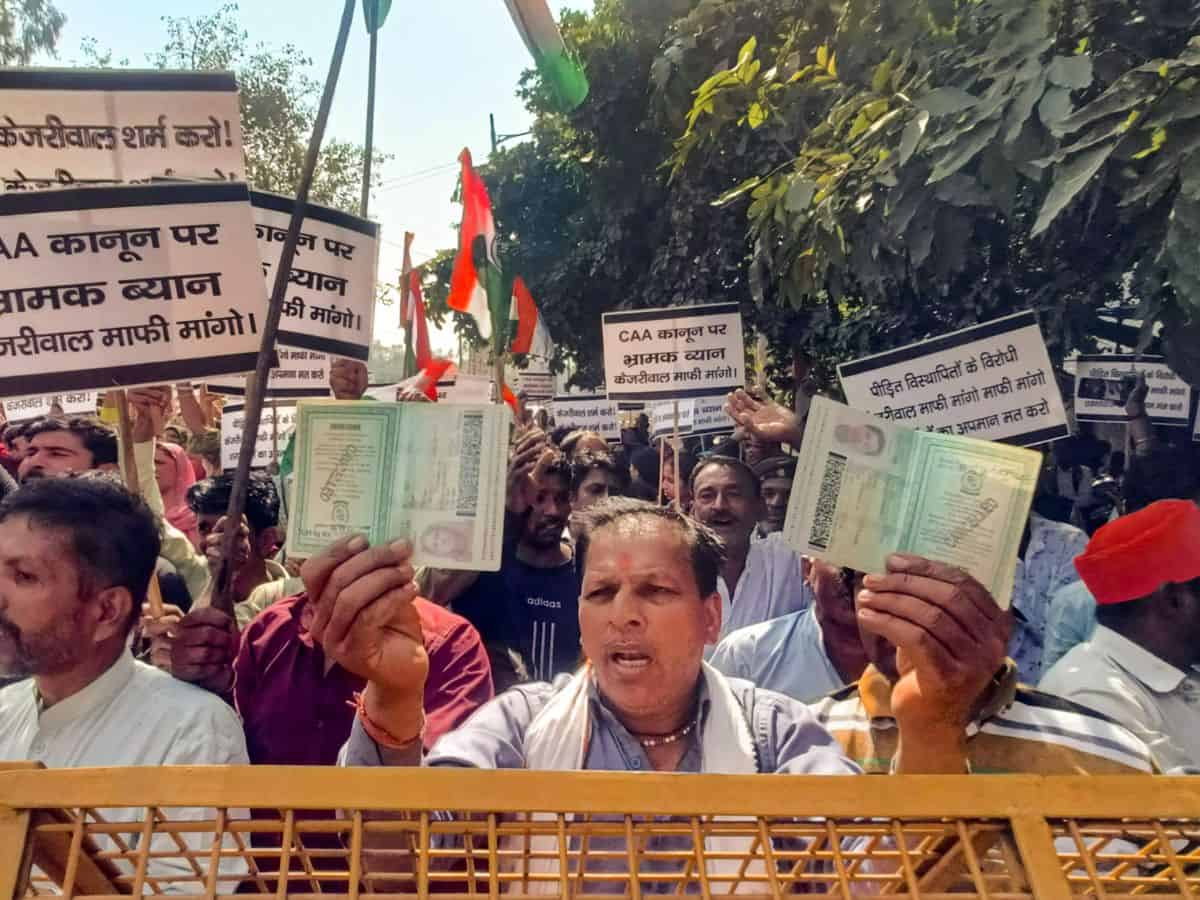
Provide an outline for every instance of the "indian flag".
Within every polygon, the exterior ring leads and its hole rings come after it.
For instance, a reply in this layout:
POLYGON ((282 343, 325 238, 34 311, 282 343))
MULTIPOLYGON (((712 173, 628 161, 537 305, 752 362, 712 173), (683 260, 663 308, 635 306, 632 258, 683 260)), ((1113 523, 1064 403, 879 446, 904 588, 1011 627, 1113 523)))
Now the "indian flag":
POLYGON ((586 99, 589 89, 587 77, 576 57, 568 50, 546 0, 504 0, 522 38, 533 57, 539 72, 565 110, 575 109, 586 99))
POLYGON ((553 357, 554 346, 533 298, 522 278, 518 277, 514 280, 512 301, 509 320, 510 324, 509 332, 514 335, 510 351, 515 354, 527 354, 549 360, 553 357))
POLYGON ((500 267, 495 252, 496 231, 491 205, 486 186, 473 168, 471 155, 468 149, 464 149, 459 158, 462 165, 461 186, 463 214, 459 237, 459 249, 453 269, 450 292, 447 301, 450 308, 473 317, 482 338, 490 340, 493 332, 492 313, 489 303, 489 286, 495 286, 500 280, 500 267))

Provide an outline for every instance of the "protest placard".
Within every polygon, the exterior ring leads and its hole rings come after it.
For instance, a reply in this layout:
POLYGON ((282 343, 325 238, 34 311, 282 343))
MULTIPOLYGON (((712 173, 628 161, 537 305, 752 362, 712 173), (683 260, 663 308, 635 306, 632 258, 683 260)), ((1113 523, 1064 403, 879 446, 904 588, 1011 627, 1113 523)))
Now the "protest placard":
POLYGON ((238 92, 232 72, 112 71, 77 69, 10 69, 0 73, 0 184, 6 192, 103 183, 145 181, 157 177, 180 177, 238 181, 245 178, 238 92))
POLYGON ((745 384, 745 363, 741 316, 736 302, 700 306, 604 313, 602 320, 607 396, 614 400, 650 400, 681 399, 717 395, 745 384))
POLYGON ((0 194, 0 397, 165 383, 253 369, 268 302, 257 261, 245 253, 254 226, 245 184, 169 184, 0 194))
POLYGON ((695 408, 691 400, 682 400, 657 403, 651 404, 648 411, 650 419, 650 432, 653 439, 671 435, 677 431, 680 436, 692 434, 694 412, 695 408), (676 420, 676 411, 679 412, 676 420))
POLYGON ((304 400, 298 406, 295 452, 295 483, 287 543, 291 555, 313 556, 347 533, 364 532, 374 545, 403 536, 413 542, 413 564, 474 571, 498 571, 502 555, 508 434, 511 415, 506 405, 448 405, 428 403, 372 403, 304 400))
POLYGON ((1076 420, 1098 422, 1126 422, 1125 402, 1136 383, 1137 374, 1145 374, 1149 390, 1145 403, 1147 414, 1155 425, 1185 427, 1190 423, 1191 386, 1170 369, 1162 357, 1112 354, 1081 355, 1076 358, 1075 411, 1076 420))
POLYGON ((1041 453, 955 435, 912 430, 819 396, 813 399, 796 470, 784 528, 784 539, 801 554, 816 556, 834 565, 869 573, 883 573, 888 554, 906 552, 962 567, 984 585, 1003 609, 1010 605, 1018 554, 1042 462, 1041 453))
MULTIPOLYGON (((329 377, 330 356, 320 352, 281 346, 276 347, 280 365, 271 370, 265 393, 265 397, 282 398, 325 397, 330 396, 329 377)), ((206 385, 211 392, 235 396, 245 396, 246 378, 242 376, 207 378, 206 385)))
POLYGON ((98 394, 94 391, 80 391, 54 395, 35 396, 5 399, 2 404, 6 421, 17 422, 48 416, 56 413, 66 416, 95 416, 98 410, 98 394))
POLYGON ((1062 399, 1034 311, 1027 311, 838 366, 838 371, 849 406, 908 427, 1030 446, 1066 437, 1070 431, 1062 399))
POLYGON ((554 397, 555 391, 554 378, 548 369, 541 368, 534 364, 528 368, 517 370, 516 380, 518 392, 523 393, 527 401, 549 401, 554 397))
POLYGON ((551 411, 556 427, 574 430, 583 430, 595 432, 606 440, 613 442, 619 441, 620 435, 616 404, 601 394, 581 394, 556 396, 551 405, 551 411))
MULTIPOLYGON (((296 406, 268 402, 263 408, 255 445, 251 467, 255 469, 265 468, 277 461, 277 456, 284 452, 295 426, 296 406)), ((223 470, 231 470, 237 467, 241 452, 245 404, 228 404, 222 409, 220 426, 221 436, 221 465, 223 470)))
POLYGON ((48 416, 51 414, 55 397, 51 395, 32 396, 8 398, 3 401, 3 408, 6 421, 15 423, 48 416))
POLYGON ((712 397, 697 398, 692 401, 694 408, 692 423, 692 435, 706 435, 704 436, 733 433, 737 424, 723 411, 727 394, 712 397))
MULTIPOLYGON (((368 360, 372 335, 378 256, 379 225, 337 210, 308 204, 280 320, 279 344, 329 353, 364 361, 368 360)), ((273 286, 295 200, 273 194, 252 192, 259 252, 268 290, 273 286)))

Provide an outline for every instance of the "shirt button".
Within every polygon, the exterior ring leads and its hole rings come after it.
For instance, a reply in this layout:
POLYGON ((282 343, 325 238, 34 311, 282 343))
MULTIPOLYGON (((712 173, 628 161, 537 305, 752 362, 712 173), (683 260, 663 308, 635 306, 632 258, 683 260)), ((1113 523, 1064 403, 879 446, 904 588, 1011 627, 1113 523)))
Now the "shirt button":
POLYGON ((636 758, 632 761, 632 765, 634 769, 639 770, 642 768, 642 761, 636 758))

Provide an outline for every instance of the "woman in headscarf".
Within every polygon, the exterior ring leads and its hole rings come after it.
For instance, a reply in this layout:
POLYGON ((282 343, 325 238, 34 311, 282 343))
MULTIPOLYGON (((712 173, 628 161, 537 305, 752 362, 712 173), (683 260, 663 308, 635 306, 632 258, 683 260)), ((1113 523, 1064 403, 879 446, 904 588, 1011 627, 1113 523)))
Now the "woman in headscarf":
POLYGON ((155 449, 155 461, 156 477, 164 505, 165 517, 170 524, 185 534, 197 549, 201 550, 197 517, 188 504, 186 498, 188 490, 197 480, 186 450, 176 444, 160 442, 155 449))

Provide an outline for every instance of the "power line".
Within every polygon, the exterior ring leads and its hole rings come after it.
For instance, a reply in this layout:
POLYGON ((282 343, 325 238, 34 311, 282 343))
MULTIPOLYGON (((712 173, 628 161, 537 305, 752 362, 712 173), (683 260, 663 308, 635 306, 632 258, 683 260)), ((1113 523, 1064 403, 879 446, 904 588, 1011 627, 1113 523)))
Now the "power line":
POLYGON ((381 181, 385 185, 397 181, 404 180, 437 172, 452 168, 456 168, 459 164, 458 162, 445 163, 408 173, 404 175, 395 176, 381 181))

